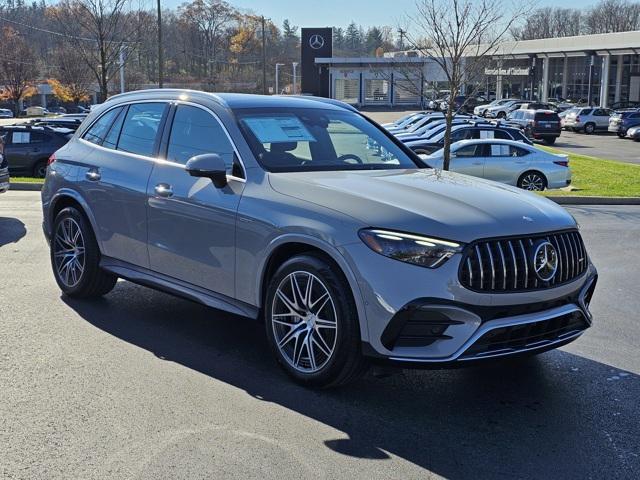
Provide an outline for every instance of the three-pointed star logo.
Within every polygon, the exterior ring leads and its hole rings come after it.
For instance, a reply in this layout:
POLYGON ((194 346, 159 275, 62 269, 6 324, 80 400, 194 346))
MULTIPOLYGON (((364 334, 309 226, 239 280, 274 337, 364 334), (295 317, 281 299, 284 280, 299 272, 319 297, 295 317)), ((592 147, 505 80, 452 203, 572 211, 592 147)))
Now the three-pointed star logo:
POLYGON ((319 49, 323 47, 325 42, 324 37, 318 34, 315 34, 311 36, 309 40, 309 44, 312 49, 319 49))
POLYGON ((535 272, 539 279, 545 282, 550 281, 554 276, 558 267, 558 259, 555 247, 549 241, 544 241, 539 244, 535 250, 533 259, 535 272))

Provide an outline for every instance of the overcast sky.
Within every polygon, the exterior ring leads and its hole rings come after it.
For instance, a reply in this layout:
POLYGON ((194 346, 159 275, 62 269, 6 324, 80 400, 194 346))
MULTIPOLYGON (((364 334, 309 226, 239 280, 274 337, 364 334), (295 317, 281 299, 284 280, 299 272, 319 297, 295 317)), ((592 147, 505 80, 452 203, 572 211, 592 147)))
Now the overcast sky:
MULTIPOLYGON (((333 26, 343 26, 349 24, 352 20, 366 27, 373 25, 386 25, 394 27, 398 25, 405 14, 415 10, 415 0, 226 0, 233 5, 239 8, 250 9, 271 19, 279 26, 286 17, 295 25, 312 27, 333 26)), ((163 6, 173 8, 185 2, 182 0, 162 0, 163 6)), ((561 2, 554 0, 538 0, 538 6, 560 6, 561 2)), ((587 0, 579 4, 582 9, 597 2, 591 0, 587 0)), ((577 7, 577 4, 565 4, 566 7, 577 7)))

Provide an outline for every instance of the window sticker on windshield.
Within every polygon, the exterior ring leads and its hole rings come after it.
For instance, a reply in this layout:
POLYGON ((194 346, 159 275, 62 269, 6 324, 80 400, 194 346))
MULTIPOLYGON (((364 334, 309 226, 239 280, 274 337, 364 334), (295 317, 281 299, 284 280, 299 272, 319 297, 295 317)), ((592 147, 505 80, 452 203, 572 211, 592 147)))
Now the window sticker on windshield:
POLYGON ((279 143, 299 141, 315 142, 315 139, 299 119, 294 115, 289 116, 259 117, 250 117, 242 119, 261 143, 279 143))

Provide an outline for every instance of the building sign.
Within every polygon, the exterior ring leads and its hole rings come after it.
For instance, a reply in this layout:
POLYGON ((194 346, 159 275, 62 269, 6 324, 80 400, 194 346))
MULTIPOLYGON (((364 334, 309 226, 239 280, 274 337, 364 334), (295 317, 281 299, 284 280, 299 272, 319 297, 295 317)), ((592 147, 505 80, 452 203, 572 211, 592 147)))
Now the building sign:
POLYGON ((301 71, 302 75, 301 84, 302 93, 326 97, 330 97, 329 80, 329 72, 328 67, 315 64, 315 58, 329 58, 333 56, 332 43, 332 28, 301 28, 301 71))
POLYGON ((509 68, 485 68, 484 75, 499 76, 497 75, 504 76, 529 76, 530 72, 530 67, 511 67, 509 68))

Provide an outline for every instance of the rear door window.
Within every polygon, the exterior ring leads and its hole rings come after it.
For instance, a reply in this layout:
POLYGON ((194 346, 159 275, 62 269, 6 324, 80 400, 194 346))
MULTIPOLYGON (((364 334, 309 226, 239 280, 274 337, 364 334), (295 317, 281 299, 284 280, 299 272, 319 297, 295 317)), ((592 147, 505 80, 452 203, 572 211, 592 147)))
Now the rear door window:
POLYGON ((153 156, 158 131, 166 107, 166 103, 141 103, 130 105, 123 123, 117 146, 117 150, 128 152, 144 156, 153 156))
POLYGON ((500 130, 495 130, 494 133, 494 137, 492 138, 501 139, 506 139, 510 140, 512 138, 511 137, 506 131, 500 130))
POLYGON ((108 111, 99 118, 86 132, 83 137, 86 140, 97 145, 101 145, 111 126, 114 120, 123 108, 119 107, 108 111))

